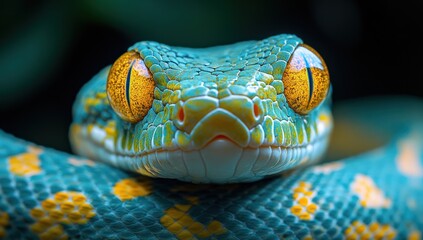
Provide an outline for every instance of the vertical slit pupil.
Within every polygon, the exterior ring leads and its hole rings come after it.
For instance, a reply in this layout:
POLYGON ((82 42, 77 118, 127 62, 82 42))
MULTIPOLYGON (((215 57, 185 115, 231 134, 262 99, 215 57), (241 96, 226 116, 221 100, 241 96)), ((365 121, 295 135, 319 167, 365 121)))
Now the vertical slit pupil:
POLYGON ((306 60, 305 59, 307 66, 307 73, 309 84, 309 95, 308 106, 310 103, 312 98, 314 85, 313 84, 313 77, 311 69, 308 65, 306 60))
POLYGON ((314 87, 313 78, 313 73, 312 73, 310 65, 306 58, 305 54, 302 54, 302 57, 304 61, 307 73, 307 75, 309 86, 309 97, 307 105, 309 105, 311 101, 313 94, 314 87))
POLYGON ((125 86, 126 94, 126 98, 129 108, 130 106, 130 81, 132 69, 135 62, 133 59, 130 64, 130 66, 127 74, 126 83, 126 88, 125 86))

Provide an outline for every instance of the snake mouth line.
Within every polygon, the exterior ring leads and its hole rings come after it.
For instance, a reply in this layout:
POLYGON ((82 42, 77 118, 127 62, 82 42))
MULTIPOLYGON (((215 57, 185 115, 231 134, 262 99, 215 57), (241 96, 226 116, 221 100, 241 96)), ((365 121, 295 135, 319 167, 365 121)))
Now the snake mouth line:
POLYGON ((217 136, 213 138, 210 142, 217 140, 224 139, 225 140, 229 140, 230 142, 230 140, 227 136, 223 135, 217 135, 217 136))
POLYGON ((236 144, 236 142, 235 142, 228 137, 224 135, 220 134, 222 135, 218 135, 213 138, 213 139, 206 143, 206 147, 207 146, 215 141, 226 140, 224 141, 233 142, 231 143, 236 144))
POLYGON ((288 147, 278 146, 241 147, 223 135, 218 135, 204 147, 201 149, 186 151, 179 148, 169 149, 160 149, 139 153, 134 153, 114 151, 105 148, 103 144, 80 132, 79 138, 79 145, 76 149, 79 153, 88 157, 100 160, 127 170, 135 171, 147 176, 163 178, 169 178, 202 183, 220 183, 254 181, 269 175, 273 175, 290 168, 294 167, 303 163, 316 161, 321 157, 327 146, 328 138, 324 135, 305 145, 288 147))
MULTIPOLYGON (((114 165, 124 169, 138 172, 151 177, 168 178, 201 183, 220 183, 254 181, 260 179, 266 176, 273 175, 294 167, 303 163, 316 161, 321 157, 327 145, 327 141, 324 139, 308 145, 291 148, 275 147, 269 146, 265 147, 253 148, 249 147, 243 148, 237 146, 231 142, 224 139, 218 139, 200 150, 188 151, 184 151, 180 149, 155 151, 147 154, 137 155, 127 155, 110 152, 104 148, 100 148, 96 151, 100 159, 105 159, 114 165)), ((95 143, 86 141, 86 147, 95 147, 95 143)))

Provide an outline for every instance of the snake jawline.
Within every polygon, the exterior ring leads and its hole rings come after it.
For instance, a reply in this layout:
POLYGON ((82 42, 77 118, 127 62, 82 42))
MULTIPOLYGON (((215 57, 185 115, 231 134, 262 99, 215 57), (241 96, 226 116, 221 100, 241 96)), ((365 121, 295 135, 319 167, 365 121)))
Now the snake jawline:
POLYGON ((235 182, 250 182, 258 180, 268 176, 274 175, 298 165, 315 162, 321 158, 327 148, 329 138, 323 137, 304 146, 292 147, 291 148, 268 146, 264 146, 256 148, 242 148, 230 141, 222 139, 214 141, 209 144, 203 149, 190 151, 185 151, 180 149, 152 151, 146 154, 125 154, 113 152, 103 147, 89 136, 80 131, 73 136, 78 139, 79 151, 80 154, 91 158, 110 163, 115 166, 131 171, 135 170, 144 175, 159 178, 164 178, 177 179, 189 182, 200 183, 216 183, 221 184, 235 182))

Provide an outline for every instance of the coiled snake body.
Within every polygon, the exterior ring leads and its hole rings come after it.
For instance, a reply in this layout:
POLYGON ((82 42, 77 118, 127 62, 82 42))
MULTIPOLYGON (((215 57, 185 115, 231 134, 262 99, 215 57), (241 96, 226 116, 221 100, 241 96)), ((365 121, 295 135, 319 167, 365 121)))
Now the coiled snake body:
POLYGON ((71 142, 77 156, 38 146, 0 132, 0 237, 14 239, 306 239, 420 239, 423 227, 423 111, 423 103, 420 99, 398 98, 365 101, 347 104, 335 113, 334 152, 343 156, 342 160, 315 164, 325 153, 333 125, 330 104, 331 90, 328 71, 320 55, 294 35, 280 35, 261 40, 203 49, 176 48, 153 42, 137 42, 111 66, 104 69, 82 88, 74 105, 74 121, 70 129, 71 142))

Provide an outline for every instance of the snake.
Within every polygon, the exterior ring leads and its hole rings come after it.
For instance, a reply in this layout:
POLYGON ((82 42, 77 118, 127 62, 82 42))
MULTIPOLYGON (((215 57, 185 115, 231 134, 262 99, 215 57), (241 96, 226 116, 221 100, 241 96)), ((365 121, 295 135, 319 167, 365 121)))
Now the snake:
POLYGON ((152 41, 142 41, 134 44, 112 64, 103 68, 81 88, 73 105, 73 121, 68 132, 73 153, 64 152, 30 142, 0 130, 0 238, 5 239, 422 239, 423 224, 423 100, 410 97, 378 97, 348 102, 332 111, 332 88, 327 65, 319 53, 294 34, 280 34, 263 39, 205 48, 175 47, 152 41))

